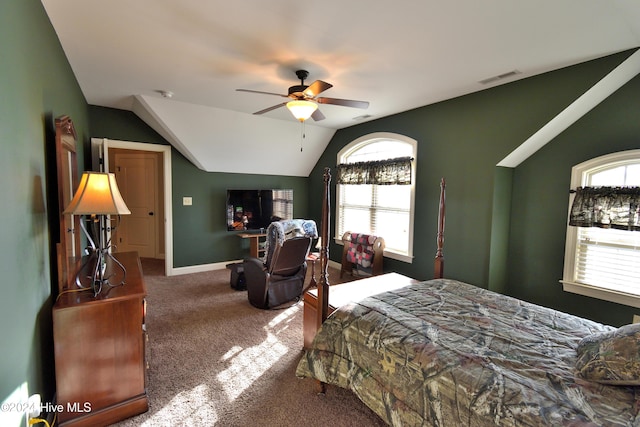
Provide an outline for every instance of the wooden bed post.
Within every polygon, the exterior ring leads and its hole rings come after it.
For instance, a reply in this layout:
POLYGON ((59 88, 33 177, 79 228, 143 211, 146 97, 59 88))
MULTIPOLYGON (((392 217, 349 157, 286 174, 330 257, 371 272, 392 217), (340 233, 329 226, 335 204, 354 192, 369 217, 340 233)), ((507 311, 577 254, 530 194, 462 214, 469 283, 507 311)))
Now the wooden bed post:
POLYGON ((444 278, 444 260, 443 249, 444 239, 445 217, 445 179, 441 178, 440 191, 439 210, 438 219, 437 242, 437 249, 434 264, 434 278, 444 278))
MULTIPOLYGON (((318 306, 317 315, 317 329, 318 331, 328 316, 329 298, 328 299, 329 288, 328 271, 329 251, 328 247, 329 241, 330 217, 330 182, 331 180, 330 169, 326 167, 323 174, 324 184, 324 189, 322 203, 322 211, 320 233, 321 242, 320 255, 320 280, 317 289, 318 306)), ((325 394, 326 390, 326 384, 317 380, 318 390, 318 394, 325 394)))
POLYGON ((330 170, 328 167, 324 169, 324 191, 322 203, 322 212, 320 236, 321 237, 320 260, 320 281, 318 287, 318 315, 317 322, 318 330, 328 315, 328 291, 329 293, 328 268, 329 253, 328 244, 329 240, 330 206, 330 183, 331 179, 330 170))

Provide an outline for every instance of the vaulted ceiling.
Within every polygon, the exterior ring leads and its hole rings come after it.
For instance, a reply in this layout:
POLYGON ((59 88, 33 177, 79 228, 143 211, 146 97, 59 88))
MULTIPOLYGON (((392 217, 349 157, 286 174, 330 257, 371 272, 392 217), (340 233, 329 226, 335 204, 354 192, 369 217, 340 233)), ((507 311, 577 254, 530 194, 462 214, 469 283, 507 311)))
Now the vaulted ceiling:
POLYGON ((429 0, 394 2, 383 0, 328 0, 308 3, 289 0, 204 1, 200 0, 42 0, 88 104, 133 111, 198 167, 207 171, 307 176, 337 129, 371 120, 640 46, 640 2, 633 0, 543 0, 524 2, 509 0, 463 0, 448 2, 429 0), (294 72, 300 68, 310 71, 306 85, 320 79, 334 85, 321 96, 369 101, 367 110, 320 104, 325 120, 308 120, 303 127, 284 106, 257 116, 253 113, 287 100, 279 96, 235 91, 240 88, 286 95, 289 86, 300 84, 294 72))

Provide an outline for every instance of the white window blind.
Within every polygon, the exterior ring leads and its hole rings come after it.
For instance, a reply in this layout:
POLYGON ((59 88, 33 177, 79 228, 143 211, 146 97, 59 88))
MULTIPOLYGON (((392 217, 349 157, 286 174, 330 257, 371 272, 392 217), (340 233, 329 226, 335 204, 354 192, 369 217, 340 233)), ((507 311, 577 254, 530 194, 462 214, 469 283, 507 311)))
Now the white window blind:
POLYGON ((408 239, 411 217, 411 186, 340 185, 339 189, 342 202, 339 207, 339 215, 338 234, 342 235, 345 231, 356 231, 384 237, 386 249, 395 251, 404 254, 408 253, 408 239))
POLYGON ((640 295, 640 232, 634 232, 590 227, 578 229, 578 238, 575 265, 575 278, 577 282, 621 292, 640 295))
POLYGON ((285 219, 293 219, 293 189, 287 190, 273 190, 273 214, 278 217, 285 219))

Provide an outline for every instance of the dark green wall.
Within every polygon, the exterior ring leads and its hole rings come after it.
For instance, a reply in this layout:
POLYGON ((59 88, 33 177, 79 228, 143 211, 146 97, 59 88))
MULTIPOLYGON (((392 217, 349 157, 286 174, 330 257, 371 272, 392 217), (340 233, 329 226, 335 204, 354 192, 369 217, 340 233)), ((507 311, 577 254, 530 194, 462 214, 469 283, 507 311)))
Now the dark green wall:
MULTIPOLYGON (((638 120, 631 115, 638 110, 638 78, 623 88, 528 162, 513 170, 503 170, 495 165, 629 56, 631 51, 592 61, 344 129, 337 132, 311 174, 310 190, 312 194, 321 194, 323 167, 335 168, 337 151, 356 138, 375 132, 397 132, 418 140, 414 250, 415 261, 411 264, 385 259, 385 269, 397 271, 418 278, 431 278, 433 273, 440 177, 445 177, 447 182, 447 209, 445 237, 445 276, 513 294, 525 299, 615 324, 630 323, 632 309, 592 301, 602 307, 597 314, 591 309, 578 310, 584 299, 562 291, 557 280, 561 279, 570 169, 572 165, 593 156, 623 148, 637 147, 638 120), (547 223, 541 228, 520 222, 537 216, 543 217, 547 223), (589 133, 587 153, 570 155, 576 148, 585 146, 585 135, 589 133), (549 187, 558 188, 553 198, 540 190, 549 187), (562 145, 549 155, 544 153, 562 145)), ((342 247, 332 244, 329 254, 333 260, 339 260, 342 247)), ((314 196, 310 200, 310 212, 318 214, 321 202, 314 196)), ((332 216, 335 216, 335 186, 332 186, 332 216)))
POLYGON ((196 168, 182 156, 174 156, 173 167, 173 176, 174 266, 178 267, 241 259, 248 255, 248 240, 237 237, 238 232, 228 232, 226 224, 226 189, 267 189, 274 188, 294 190, 294 216, 298 218, 306 218, 308 214, 308 178, 262 175, 218 173, 209 173, 196 168), (182 206, 182 199, 185 195, 193 197, 193 206, 182 206))
POLYGON ((163 145, 170 145, 165 139, 154 130, 139 119, 133 112, 123 110, 93 106, 89 106, 89 114, 92 136, 94 138, 106 138, 116 140, 121 140, 135 142, 153 143, 163 145))
MULTIPOLYGON (((308 178, 264 175, 221 173, 206 172, 197 168, 176 150, 172 148, 173 238, 174 248, 173 267, 181 267, 230 261, 243 258, 248 252, 248 240, 237 237, 238 232, 228 232, 226 226, 226 191, 231 188, 240 189, 265 189, 274 188, 294 190, 294 215, 300 219, 308 216, 308 178), (193 206, 182 206, 182 199, 185 195, 193 198, 193 206)), ((90 110, 91 128, 94 137, 149 143, 167 144, 166 140, 143 122, 132 112, 92 106, 90 110)))
POLYGON ((513 196, 510 238, 508 292, 512 295, 603 322, 619 325, 631 322, 633 314, 639 314, 640 310, 599 300, 563 292, 558 280, 562 278, 565 236, 570 184, 571 167, 592 158, 619 151, 640 148, 640 121, 637 116, 640 111, 640 77, 636 77, 609 97, 516 169, 513 176, 513 196))
MULTIPOLYGON (((89 136, 87 106, 55 33, 39 0, 3 0, 0 4, 0 141, 3 153, 0 157, 0 171, 2 210, 2 226, 0 240, 0 269, 2 273, 0 307, 0 315, 2 351, 0 351, 0 400, 4 400, 19 387, 26 385, 29 393, 40 393, 51 402, 54 384, 51 311, 53 286, 52 269, 55 265, 50 234, 57 231, 57 207, 46 194, 57 194, 56 183, 46 179, 52 168, 45 155, 53 143, 53 118, 67 114, 73 119, 79 140, 87 141, 89 136)), ((79 159, 83 157, 82 144, 79 145, 79 159)), ((1 418, 10 415, 2 412, 1 418)))
POLYGON ((513 190, 512 184, 513 178, 513 168, 497 167, 495 171, 493 198, 492 219, 490 249, 490 258, 488 288, 493 291, 506 294, 508 283, 509 232, 511 220, 511 197, 513 190))

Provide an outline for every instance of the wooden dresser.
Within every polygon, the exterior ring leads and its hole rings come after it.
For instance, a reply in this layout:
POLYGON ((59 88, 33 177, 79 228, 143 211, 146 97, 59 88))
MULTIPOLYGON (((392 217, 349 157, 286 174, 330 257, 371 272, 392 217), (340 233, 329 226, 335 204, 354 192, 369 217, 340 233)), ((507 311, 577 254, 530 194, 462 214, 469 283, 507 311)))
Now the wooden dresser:
POLYGON ((126 284, 105 290, 95 298, 92 291, 62 293, 53 308, 53 318, 55 362, 59 426, 104 426, 132 416, 147 411, 145 344, 146 340, 145 313, 145 304, 146 289, 137 252, 115 253, 115 257, 126 267, 126 284))
MULTIPOLYGON (((345 283, 330 286, 329 295, 329 310, 328 314, 330 314, 338 308, 352 301, 358 301, 376 294, 393 290, 418 282, 418 280, 396 273, 385 274, 357 280, 345 283)), ((304 294, 303 323, 303 330, 304 348, 310 348, 312 342, 318 328, 317 324, 318 320, 318 306, 317 289, 311 289, 304 294)))

